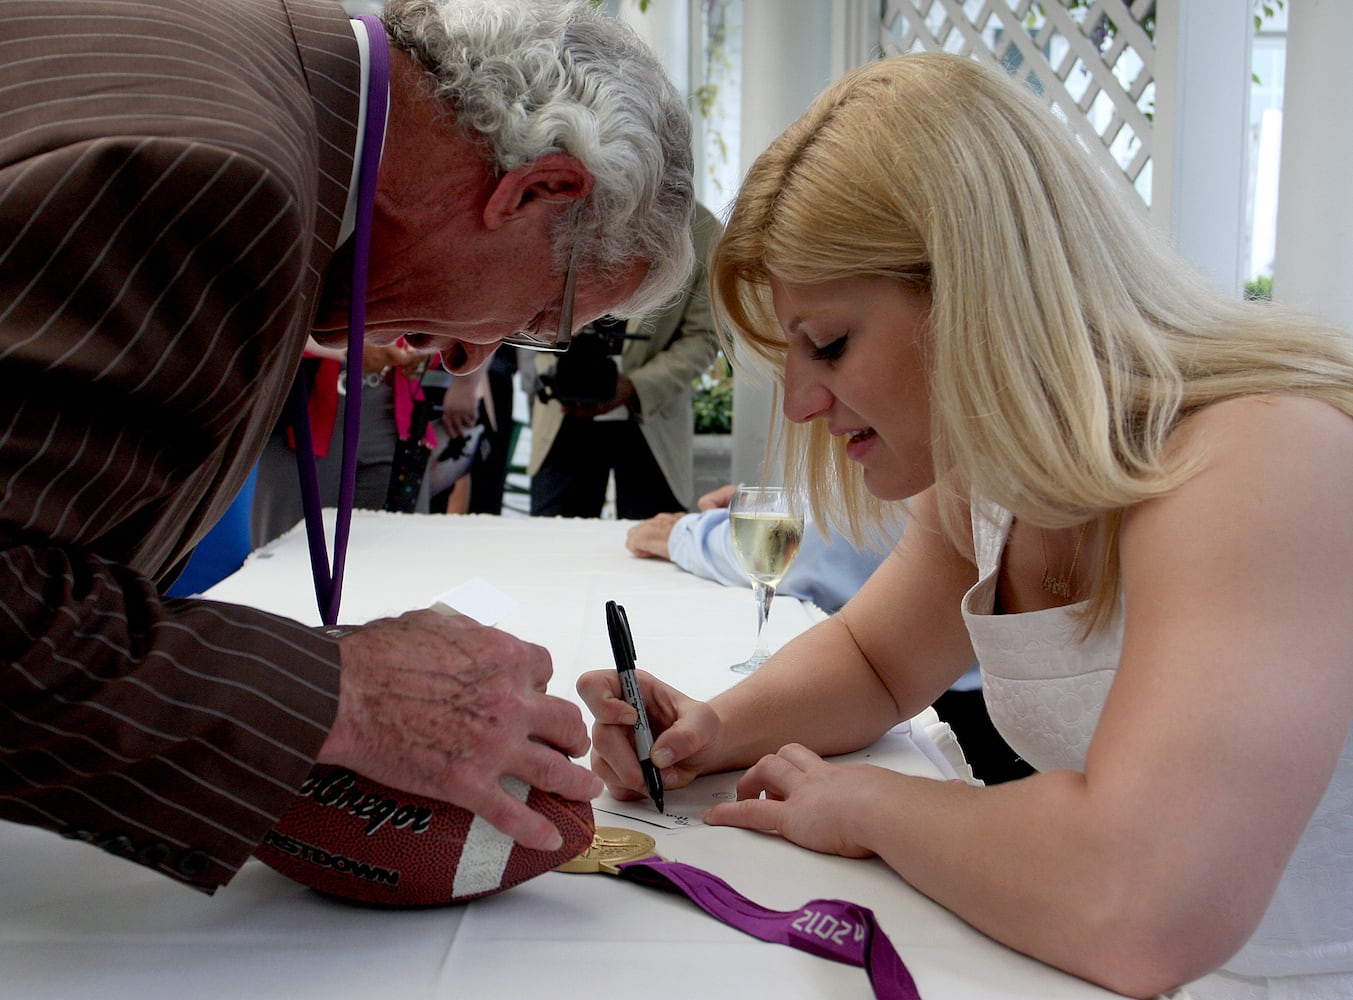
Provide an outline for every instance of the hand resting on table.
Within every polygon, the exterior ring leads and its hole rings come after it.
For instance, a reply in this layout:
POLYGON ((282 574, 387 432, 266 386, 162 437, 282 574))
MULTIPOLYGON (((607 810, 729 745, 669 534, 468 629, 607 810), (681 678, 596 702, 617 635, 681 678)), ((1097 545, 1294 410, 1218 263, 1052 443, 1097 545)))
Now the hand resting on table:
MULTIPOLYGON (((865 764, 832 764, 801 744, 791 743, 757 761, 737 782, 738 801, 717 804, 702 817, 706 823, 777 832, 795 844, 815 851, 849 857, 869 857, 875 852, 852 837, 841 821, 857 811, 841 808, 841 795, 877 796, 879 781, 886 782, 890 771, 865 764)), ((651 759, 660 767, 665 788, 683 788, 702 774, 723 769, 715 760, 715 747, 723 726, 711 704, 694 700, 645 672, 637 671, 647 715, 656 735, 651 759)), ((647 793, 631 735, 636 713, 624 700, 615 671, 598 670, 586 673, 578 681, 577 690, 594 715, 592 766, 618 800, 642 799, 647 793)))

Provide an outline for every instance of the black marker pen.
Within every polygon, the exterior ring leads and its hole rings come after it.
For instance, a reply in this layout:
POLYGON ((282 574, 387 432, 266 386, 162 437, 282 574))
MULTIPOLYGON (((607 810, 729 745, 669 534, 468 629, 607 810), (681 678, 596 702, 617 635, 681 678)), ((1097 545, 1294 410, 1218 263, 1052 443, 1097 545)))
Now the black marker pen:
POLYGON ((625 701, 637 712, 637 719, 633 727, 636 751, 648 790, 659 812, 664 812, 663 788, 660 773, 650 759, 653 737, 635 672, 635 652, 632 636, 624 609, 614 601, 607 601, 606 606, 607 626, 616 666, 619 676, 625 701))

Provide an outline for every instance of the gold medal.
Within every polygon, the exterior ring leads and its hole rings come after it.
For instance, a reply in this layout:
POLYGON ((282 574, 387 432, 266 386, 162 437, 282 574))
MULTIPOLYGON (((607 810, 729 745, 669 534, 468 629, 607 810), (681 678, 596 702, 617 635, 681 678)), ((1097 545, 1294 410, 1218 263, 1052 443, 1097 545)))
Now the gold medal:
POLYGON ((558 866, 553 870, 570 873, 616 873, 616 866, 627 861, 655 856, 656 841, 649 835, 629 829, 613 827, 596 827, 592 845, 580 855, 558 866))

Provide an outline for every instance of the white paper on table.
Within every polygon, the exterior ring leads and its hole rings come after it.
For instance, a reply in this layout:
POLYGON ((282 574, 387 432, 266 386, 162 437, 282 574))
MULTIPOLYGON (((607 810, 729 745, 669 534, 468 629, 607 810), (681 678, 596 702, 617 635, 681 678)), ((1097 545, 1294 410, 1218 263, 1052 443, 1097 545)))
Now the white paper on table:
MULTIPOLYGON (((616 799, 608 791, 593 801, 594 813, 646 824, 669 830, 703 826, 702 814, 718 802, 736 800, 735 788, 740 771, 702 776, 683 789, 664 791, 664 812, 660 814, 651 799, 624 801, 616 799)), ((598 818, 599 825, 608 825, 604 819, 598 818)))
POLYGON ((439 605, 470 617, 485 626, 494 626, 519 605, 516 601, 488 583, 482 578, 476 577, 439 595, 431 602, 434 608, 439 605))
MULTIPOLYGON (((685 788, 665 791, 663 813, 659 815, 651 799, 620 801, 607 792, 593 801, 594 812, 672 830, 702 826, 702 813, 720 802, 736 800, 736 785, 743 772, 729 772, 702 776, 685 788)), ((910 719, 891 730, 870 747, 855 752, 826 759, 835 764, 870 763, 907 773, 943 781, 958 776, 946 758, 919 726, 914 731, 910 719)))

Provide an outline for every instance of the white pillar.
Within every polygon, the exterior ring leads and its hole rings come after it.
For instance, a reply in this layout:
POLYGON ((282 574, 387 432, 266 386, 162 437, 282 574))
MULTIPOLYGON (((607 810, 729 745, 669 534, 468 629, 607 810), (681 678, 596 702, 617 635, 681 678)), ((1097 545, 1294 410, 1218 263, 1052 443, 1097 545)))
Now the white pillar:
POLYGON ((1350 167, 1353 163, 1353 134, 1344 118, 1350 88, 1345 57, 1349 8, 1345 0, 1296 0, 1288 5, 1288 25, 1274 282, 1274 299, 1301 309, 1317 313, 1353 332, 1353 185, 1350 181, 1350 167))
MULTIPOLYGON (((757 156, 799 116, 832 79, 832 5, 818 0, 744 0, 741 139, 741 175, 745 173, 757 156)), ((734 379, 734 400, 732 475, 736 482, 759 482, 773 419, 777 420, 770 383, 743 370, 734 379)))
POLYGON ((1251 5, 1230 0, 1162 0, 1157 9, 1155 81, 1156 87, 1152 179, 1151 216, 1186 258, 1216 283, 1239 294, 1246 271, 1241 251, 1245 246, 1250 50, 1253 20, 1251 5))

